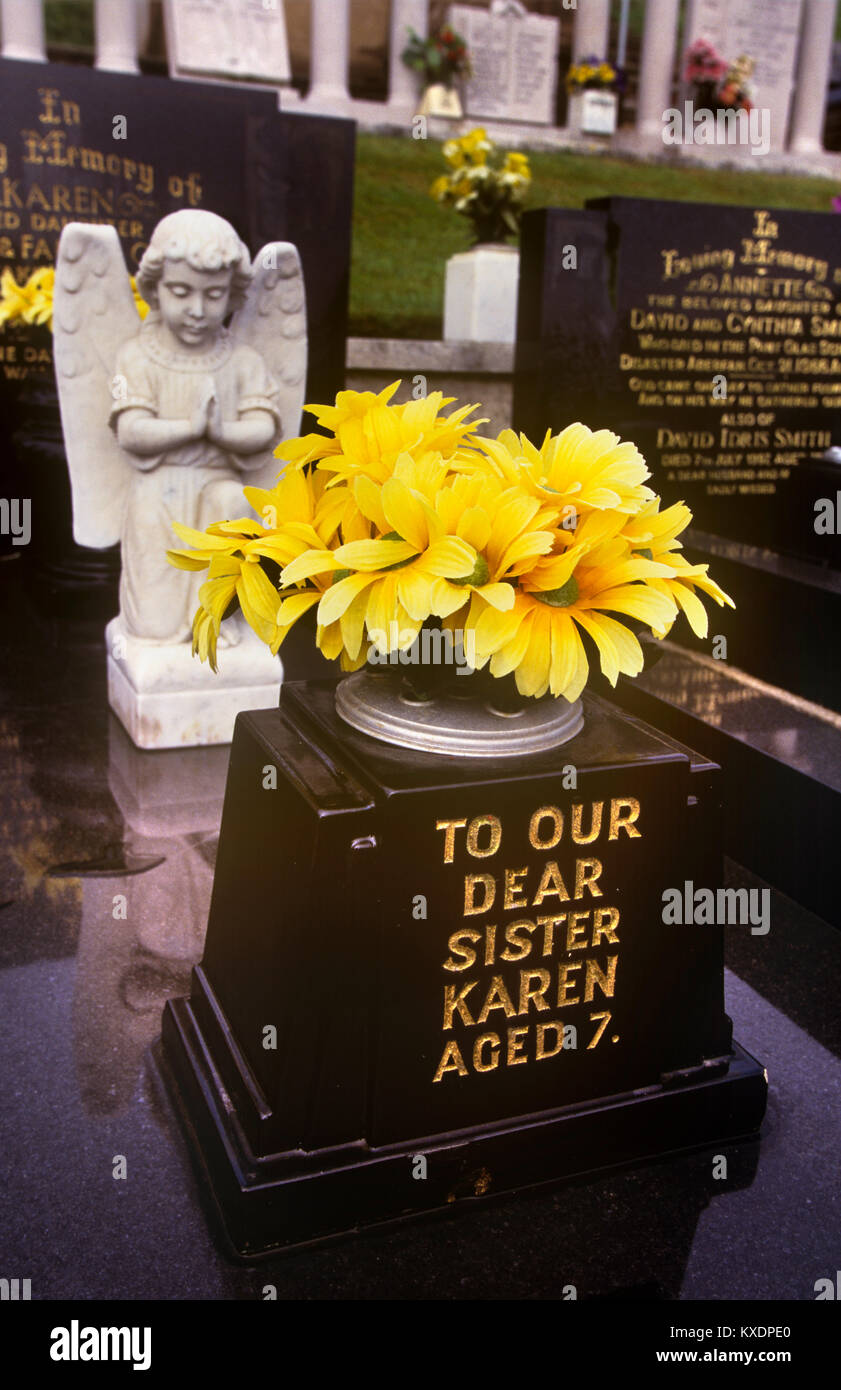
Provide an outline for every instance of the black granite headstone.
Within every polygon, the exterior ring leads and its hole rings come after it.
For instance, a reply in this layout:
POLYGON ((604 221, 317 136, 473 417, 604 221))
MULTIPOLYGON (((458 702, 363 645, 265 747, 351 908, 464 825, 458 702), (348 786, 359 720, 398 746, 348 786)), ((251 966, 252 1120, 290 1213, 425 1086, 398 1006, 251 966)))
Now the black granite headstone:
MULTIPOLYGON (((349 276, 355 128, 351 121, 279 112, 273 93, 105 73, 82 67, 0 60, 0 269, 10 268, 20 284, 37 267, 54 265, 62 226, 71 221, 108 222, 117 227, 129 270, 135 269, 156 223, 168 213, 186 207, 204 207, 230 220, 253 254, 270 240, 291 240, 300 250, 306 289, 309 345, 308 399, 330 399, 343 386, 349 276)), ((53 565, 55 582, 73 589, 77 570, 93 559, 71 542, 69 484, 60 444, 50 336, 47 329, 9 324, 0 334, 0 390, 4 412, 0 427, 0 495, 33 497, 32 544, 53 565)))
POLYGON ((231 1243, 242 1254, 282 1247, 421 1211, 755 1131, 765 1106, 762 1069, 733 1043, 723 1004, 723 927, 664 924, 664 889, 720 885, 718 768, 589 696, 583 731, 551 752, 515 759, 454 759, 393 748, 345 726, 334 711, 335 682, 283 686, 280 710, 239 715, 232 750, 204 959, 195 973, 191 997, 166 1006, 163 1029, 163 1066, 220 1206, 231 1243), (413 1179, 412 1154, 426 1157, 425 1181, 413 1179))
POLYGON ((700 530, 841 568, 841 524, 829 532, 819 523, 819 498, 840 502, 841 468, 821 461, 826 448, 841 441, 841 219, 837 214, 618 198, 589 203, 585 210, 545 209, 524 216, 513 424, 539 441, 549 424, 555 431, 572 421, 613 429, 642 449, 665 504, 685 499, 700 530))

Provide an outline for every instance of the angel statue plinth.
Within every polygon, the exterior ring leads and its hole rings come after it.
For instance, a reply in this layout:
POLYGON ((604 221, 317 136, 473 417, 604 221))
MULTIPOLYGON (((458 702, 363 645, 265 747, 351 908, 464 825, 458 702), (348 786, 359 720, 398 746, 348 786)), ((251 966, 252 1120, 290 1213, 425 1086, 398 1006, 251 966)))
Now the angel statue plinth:
POLYGON ((151 310, 141 324, 115 228, 71 223, 62 232, 56 274, 54 309, 55 358, 65 444, 72 485, 74 538, 81 544, 101 548, 122 542, 120 613, 107 627, 109 701, 137 746, 147 748, 229 742, 238 710, 277 704, 282 666, 240 618, 220 655, 218 676, 192 658, 192 621, 204 575, 173 568, 165 555, 176 539, 171 523, 176 520, 201 530, 221 516, 237 519, 243 513, 242 483, 270 488, 282 466, 272 452, 278 441, 299 434, 307 356, 304 286, 298 253, 290 243, 270 243, 253 263, 231 224, 209 211, 183 210, 165 217, 156 228, 138 269, 137 288, 151 310))

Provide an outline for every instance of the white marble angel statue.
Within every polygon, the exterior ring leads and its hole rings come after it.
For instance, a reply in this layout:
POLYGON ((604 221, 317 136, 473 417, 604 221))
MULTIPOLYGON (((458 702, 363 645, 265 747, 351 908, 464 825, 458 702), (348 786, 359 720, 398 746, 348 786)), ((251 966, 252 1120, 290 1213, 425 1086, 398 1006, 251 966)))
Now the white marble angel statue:
POLYGON ((306 353, 303 281, 297 251, 288 243, 272 243, 259 254, 252 270, 248 251, 228 222, 208 210, 182 210, 159 222, 138 268, 137 289, 152 311, 140 322, 115 229, 71 223, 62 233, 57 267, 54 312, 55 353, 65 444, 73 491, 74 535, 79 543, 101 548, 122 541, 121 618, 126 634, 169 644, 190 640, 198 579, 166 562, 174 519, 201 530, 220 516, 237 517, 245 511, 242 483, 271 487, 281 466, 271 452, 280 438, 298 434, 303 399, 306 353))

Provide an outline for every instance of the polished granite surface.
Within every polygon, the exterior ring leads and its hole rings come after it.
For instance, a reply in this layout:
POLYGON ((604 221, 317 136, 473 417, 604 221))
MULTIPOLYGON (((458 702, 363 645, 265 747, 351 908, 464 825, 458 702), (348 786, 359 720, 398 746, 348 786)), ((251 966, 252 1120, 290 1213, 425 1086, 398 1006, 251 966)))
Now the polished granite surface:
POLYGON ((830 566, 829 562, 823 564, 780 553, 774 550, 737 541, 698 530, 693 525, 683 539, 688 549, 734 561, 763 570, 767 573, 803 584, 816 585, 834 594, 841 594, 841 570, 830 566))
MULTIPOLYGON (((178 1130, 149 1070, 148 1057, 165 999, 186 992, 190 968, 201 957, 228 749, 138 753, 108 711, 100 630, 51 623, 27 608, 15 560, 0 565, 0 741, 2 764, 0 783, 0 1036, 2 1040, 0 1222, 3 1275, 32 1279, 32 1298, 258 1299, 269 1283, 283 1299, 556 1299, 573 1283, 580 1298, 813 1299, 815 1280, 835 1274, 841 1249, 841 1196, 836 1174, 841 1135, 841 1032, 834 984, 841 962, 841 934, 775 892, 768 936, 728 927, 727 1001, 737 1039, 768 1067, 771 1094, 761 1144, 728 1149, 729 1177, 713 1181, 711 1154, 696 1154, 435 1220, 308 1250, 252 1266, 233 1266, 215 1248, 178 1130)), ((731 883, 763 886, 738 866, 729 866, 731 883)))
POLYGON ((646 649, 659 648, 658 660, 638 678, 635 685, 714 728, 769 755, 836 790, 841 790, 841 715, 769 685, 736 669, 728 662, 680 647, 667 640, 661 643, 645 642, 646 649))

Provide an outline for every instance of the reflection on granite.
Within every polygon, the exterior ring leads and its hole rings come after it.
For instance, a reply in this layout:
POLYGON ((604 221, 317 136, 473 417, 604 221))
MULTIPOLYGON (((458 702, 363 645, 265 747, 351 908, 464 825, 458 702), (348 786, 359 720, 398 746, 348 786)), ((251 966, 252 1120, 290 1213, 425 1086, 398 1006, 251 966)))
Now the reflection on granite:
POLYGON ((841 791, 841 716, 776 691, 729 666, 726 661, 716 661, 663 642, 661 659, 637 679, 640 688, 739 740, 775 756, 801 772, 841 791))
MULTIPOLYGON (((177 1125, 144 1063, 147 1046, 159 1030, 162 1002, 186 989, 190 966, 201 954, 227 755, 224 749, 139 753, 108 715, 101 636, 80 629, 56 637, 27 610, 0 567, 0 736, 5 768, 0 783, 0 1045, 2 1049, 0 1207, 4 1265, 11 1276, 32 1279, 32 1298, 261 1299, 268 1284, 284 1299, 553 1299, 574 1283, 580 1298, 813 1298, 814 1278, 836 1268, 841 1228, 834 1156, 841 1146, 841 1062, 828 1050, 837 1012, 829 995, 841 961, 841 940, 774 893, 769 937, 732 936, 730 964, 751 983, 728 974, 727 999, 738 1039, 770 1067, 771 1099, 763 1144, 731 1147, 727 1181, 712 1181, 710 1154, 691 1155, 435 1220, 247 1266, 230 1265, 215 1249, 177 1125), (127 1180, 113 1178, 115 1155, 126 1157, 127 1180)), ((751 882, 734 866, 731 883, 751 882)))
MULTIPOLYGON (((725 934, 725 964, 763 997, 824 1047, 841 1057, 841 1014, 837 998, 838 934, 837 928, 809 912, 780 892, 772 892, 771 928, 765 936, 755 936, 748 932, 733 930, 725 934)), ((725 860, 725 886, 760 891, 769 886, 763 879, 729 860, 725 860)))
POLYGON ((701 552, 696 559, 704 560, 714 556, 757 568, 782 578, 816 585, 832 593, 841 594, 841 570, 830 567, 830 560, 824 565, 781 554, 774 550, 720 537, 691 527, 682 539, 691 559, 695 560, 690 552, 701 552))

